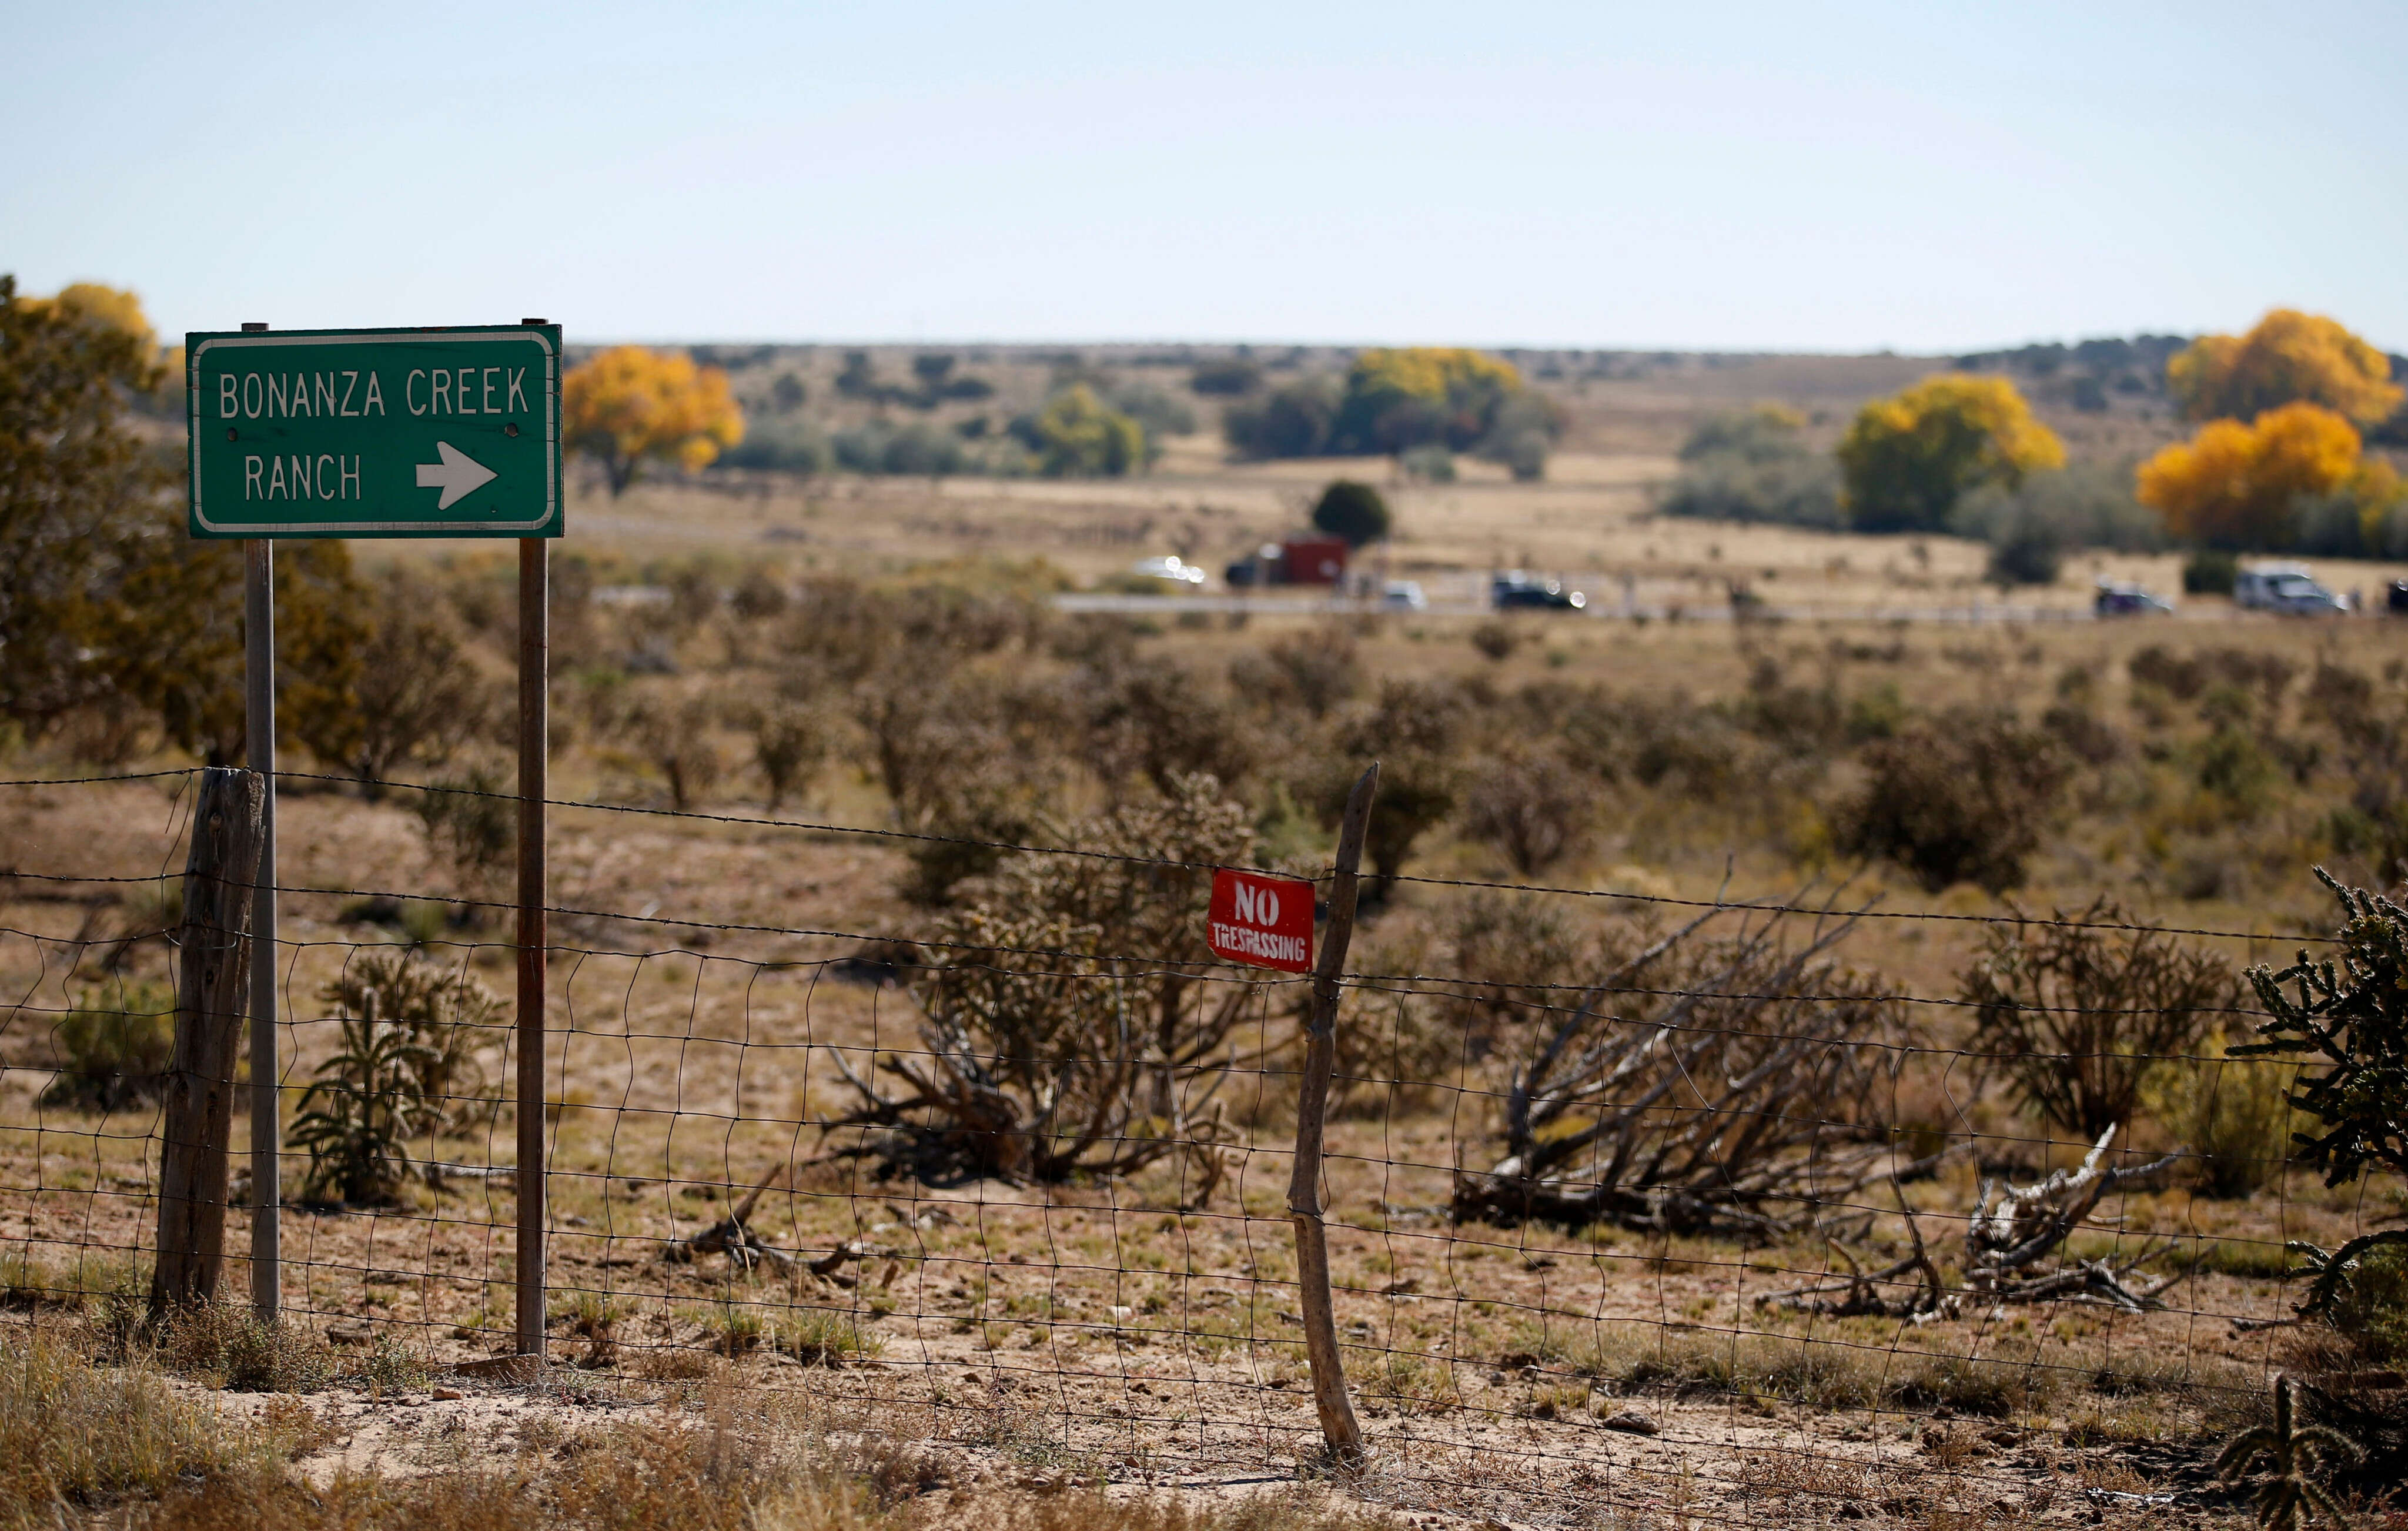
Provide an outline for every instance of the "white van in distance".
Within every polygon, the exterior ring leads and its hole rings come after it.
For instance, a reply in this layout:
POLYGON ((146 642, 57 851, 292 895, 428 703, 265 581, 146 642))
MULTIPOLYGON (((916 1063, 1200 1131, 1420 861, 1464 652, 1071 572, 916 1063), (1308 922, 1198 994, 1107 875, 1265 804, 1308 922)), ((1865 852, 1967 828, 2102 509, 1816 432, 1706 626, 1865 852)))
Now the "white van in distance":
POLYGON ((2296 614, 2323 614, 2345 612, 2348 604, 2315 581, 2305 565, 2295 563, 2272 563, 2244 567, 2237 576, 2232 598, 2240 608, 2296 614))

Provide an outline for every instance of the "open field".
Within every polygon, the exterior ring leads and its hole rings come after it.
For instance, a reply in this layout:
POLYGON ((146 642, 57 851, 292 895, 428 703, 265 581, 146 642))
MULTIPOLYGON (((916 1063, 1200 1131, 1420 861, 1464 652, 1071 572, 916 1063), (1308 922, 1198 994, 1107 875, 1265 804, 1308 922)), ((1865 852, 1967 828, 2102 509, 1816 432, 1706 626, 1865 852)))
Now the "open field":
MULTIPOLYGON (((852 1512, 950 1524, 1167 1492, 1210 1514, 1320 1471, 1287 1216, 1300 985, 1194 962, 1177 936, 1111 952, 1114 983, 1183 973, 1233 1020, 1182 1087, 1218 1103, 1212 1130, 1130 1173, 1034 1180, 912 1171, 898 1124, 856 1121, 882 1058, 928 1058, 929 971, 1024 856, 940 865, 949 839, 1082 849, 1209 771, 1254 859, 1312 872, 1328 863, 1327 784, 1378 755, 1399 802, 1424 768, 1451 792, 1357 931, 1327 1181, 1340 1333, 1374 1455, 1331 1501, 1412 1524, 2192 1524, 2242 1512, 2204 1465, 2301 1356, 2284 1241, 2333 1244, 2396 1213, 2389 1180, 2330 1188, 2282 1163, 2244 1191, 2211 1184, 2183 1099, 2279 1066, 2223 1060, 2248 1017, 2221 1011, 2164 1056, 2110 1164, 2183 1151, 2172 1171, 2113 1195, 2068 1242, 2068 1259, 2145 1264, 2152 1302, 1965 1300, 1920 1313, 1816 1311, 1811 1288, 1924 1242, 1958 1283, 1976 1198, 2077 1164, 2088 1140, 2037 1114, 1972 1037, 1965 975, 2014 909, 2079 911, 2102 894, 2229 966, 2284 963, 2333 924, 2311 862, 2364 885, 2392 882, 2388 749, 2363 741, 2402 708, 2408 623, 2262 620, 2200 600, 2180 622, 1943 624, 1862 617, 1990 601, 1974 544, 1656 520, 1648 498, 1700 410, 1776 393, 1836 415, 1924 364, 1873 357, 1591 380, 1545 483, 1471 465, 1454 485, 1394 484, 1393 577, 1475 581, 1498 565, 1549 570, 1664 617, 1064 617, 1045 602, 1167 551, 1212 565, 1293 526, 1340 461, 1226 465, 1208 437, 1181 438, 1153 476, 1109 483, 726 474, 573 500, 555 619, 550 1209, 552 1369, 532 1383, 443 1374, 509 1350, 515 1138, 507 1023, 472 1024, 442 1121, 411 1141, 420 1173, 384 1200, 337 1197, 288 1157, 285 1280, 302 1360, 247 1381, 292 1474, 325 1505, 344 1483, 451 1482, 482 1473, 561 1503, 591 1458, 736 1438, 762 1461, 806 1440, 872 1488, 852 1512), (1879 1013, 1862 1095, 1784 1102, 1883 1166, 1742 1229, 1627 1212, 1576 1224, 1460 1215, 1461 1172, 1494 1166, 1516 1069, 1595 974, 1584 952, 1652 938, 1720 897, 1862 911, 1835 959, 1879 1013), (1939 876, 1850 837, 1899 753, 2006 724, 2052 764, 2014 876, 1939 876), (1478 815, 1483 789, 1526 767, 1560 785, 1565 845, 1539 861, 1478 815), (824 750, 774 811, 755 755, 770 697, 796 708, 824 750), (761 1186, 748 1223, 777 1257, 681 1250, 761 1186), (1793 616, 1692 622, 1739 589, 1793 616)), ((61 1099, 64 1019, 96 994, 160 992, 194 780, 148 740, 89 729, 16 751, 11 780, 161 767, 153 780, 0 786, 0 1248, 14 1334, 103 1356, 156 1223, 157 1106, 61 1099)), ((403 951, 507 994, 506 873, 456 852, 419 811, 424 794, 305 759, 280 803, 287 1117, 343 1038, 330 984, 403 951)), ((475 546, 379 544, 356 556, 457 627, 465 667, 499 681, 509 651, 504 561, 475 546)), ((128 1363, 179 1398, 250 1418, 225 1356, 164 1349, 128 1363)), ((2106 555, 2017 600, 2084 610, 2094 574, 2176 586, 2173 556, 2106 555)), ((492 727, 394 775, 460 787, 500 758, 492 727)), ((2370 591, 2402 569, 2328 565, 2329 582, 2370 591)), ((1307 1524, 1329 1503, 1277 1499, 1263 1524, 1307 1524)), ((244 1288, 248 1234, 235 1218, 227 1287, 244 1288)))

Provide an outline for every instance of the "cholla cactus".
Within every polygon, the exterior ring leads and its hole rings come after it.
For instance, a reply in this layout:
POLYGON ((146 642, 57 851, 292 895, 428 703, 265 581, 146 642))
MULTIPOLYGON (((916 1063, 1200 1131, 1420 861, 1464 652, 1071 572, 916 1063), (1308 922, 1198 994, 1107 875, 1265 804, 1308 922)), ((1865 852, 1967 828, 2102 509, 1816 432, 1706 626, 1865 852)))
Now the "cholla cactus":
POLYGON ((2332 1459, 2355 1464, 2363 1455, 2357 1444, 2329 1426, 2296 1426, 2290 1379, 2284 1375, 2275 1381, 2275 1421, 2242 1433, 2226 1445, 2215 1465, 2221 1478, 2237 1482, 2262 1460, 2268 1468, 2254 1498, 2260 1524, 2270 1531, 2296 1531, 2303 1521, 2317 1517, 2344 1531, 2349 1524, 2333 1495, 2316 1479, 2332 1459))
MULTIPOLYGON (((2232 1057, 2280 1055, 2304 1059, 2292 1106, 2315 1118, 2323 1131, 2297 1135, 2299 1161, 2327 1173, 2329 1187, 2353 1182, 2369 1166, 2408 1175, 2408 910, 2379 894, 2346 888, 2319 867, 2314 873, 2340 900, 2344 912, 2337 960, 2312 961, 2304 949, 2287 969, 2253 968, 2247 976, 2272 1019, 2257 1029, 2265 1041, 2228 1050, 2232 1057)), ((2329 1254, 2312 1245, 2293 1243, 2315 1278, 2300 1310, 2311 1317, 2329 1313, 2361 1257, 2381 1245, 2408 1242, 2408 1228, 2360 1235, 2329 1254)))
POLYGON ((436 1057, 408 1024, 379 1020, 377 993, 367 992, 362 1016, 339 1018, 341 1042, 336 1053, 320 1066, 291 1128, 290 1140, 311 1155, 308 1184, 314 1195, 331 1191, 345 1202, 362 1206, 394 1202, 410 1166, 409 1138, 434 1131, 440 1120, 439 1109, 427 1096, 422 1080, 436 1057))

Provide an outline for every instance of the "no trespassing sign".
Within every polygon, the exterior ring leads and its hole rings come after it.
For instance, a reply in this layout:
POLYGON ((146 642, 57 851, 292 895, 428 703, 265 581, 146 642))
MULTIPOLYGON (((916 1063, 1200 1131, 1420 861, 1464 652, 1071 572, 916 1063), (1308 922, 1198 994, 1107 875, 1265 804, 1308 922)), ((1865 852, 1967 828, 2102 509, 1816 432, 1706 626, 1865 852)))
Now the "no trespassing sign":
POLYGON ((1216 870, 1208 910, 1208 946, 1218 956, 1247 965, 1296 972, 1309 971, 1312 966, 1314 904, 1313 884, 1298 880, 1224 868, 1216 870))

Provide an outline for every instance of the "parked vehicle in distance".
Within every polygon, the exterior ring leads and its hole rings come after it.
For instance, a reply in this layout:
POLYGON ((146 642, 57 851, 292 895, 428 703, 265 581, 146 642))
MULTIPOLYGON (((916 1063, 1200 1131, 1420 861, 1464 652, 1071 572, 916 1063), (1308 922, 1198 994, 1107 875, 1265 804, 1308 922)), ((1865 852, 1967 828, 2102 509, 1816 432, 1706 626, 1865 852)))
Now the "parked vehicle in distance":
POLYGON ((2101 618, 2128 616, 2172 615, 2174 609, 2171 604, 2134 582, 2100 579, 2098 582, 2094 607, 2095 614, 2101 618))
POLYGON ((1188 585, 1201 585, 1208 576, 1200 566, 1185 563, 1176 554, 1142 560, 1134 565, 1131 572, 1138 576, 1154 578, 1188 585))
POLYGON ((1584 593, 1565 590, 1558 580, 1541 579, 1517 570, 1498 574, 1492 582, 1492 605, 1497 609, 1549 609, 1582 610, 1586 605, 1584 593))
POLYGON ((1428 603, 1422 587, 1416 580, 1388 580, 1383 591, 1381 604, 1384 609, 1419 611, 1426 608, 1428 603))
POLYGON ((1226 572, 1226 582, 1233 588, 1289 585, 1339 585, 1344 578, 1351 549, 1341 538, 1299 536, 1263 545, 1255 554, 1231 563, 1226 572))
POLYGON ((2244 567, 2236 578, 2233 597, 2236 605, 2243 608, 2308 615, 2346 612, 2347 603, 2313 579, 2306 565, 2295 563, 2273 563, 2244 567))

